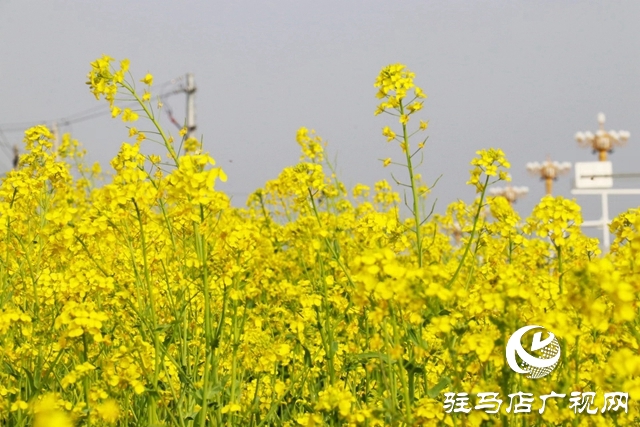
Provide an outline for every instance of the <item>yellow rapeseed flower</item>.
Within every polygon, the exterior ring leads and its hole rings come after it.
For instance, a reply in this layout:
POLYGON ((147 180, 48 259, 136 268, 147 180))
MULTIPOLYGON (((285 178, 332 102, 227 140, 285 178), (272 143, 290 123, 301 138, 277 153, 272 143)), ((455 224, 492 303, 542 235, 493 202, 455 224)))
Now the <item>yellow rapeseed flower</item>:
POLYGON ((153 76, 149 73, 148 72, 142 80, 140 81, 149 86, 151 86, 153 83, 153 76))

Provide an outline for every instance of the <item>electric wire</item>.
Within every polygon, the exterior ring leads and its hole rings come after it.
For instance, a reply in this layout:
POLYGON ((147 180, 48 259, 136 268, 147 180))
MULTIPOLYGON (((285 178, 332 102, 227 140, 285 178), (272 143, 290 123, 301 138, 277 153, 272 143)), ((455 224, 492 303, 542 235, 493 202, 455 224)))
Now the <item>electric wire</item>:
MULTIPOLYGON (((9 133, 23 132, 26 129, 37 124, 48 123, 57 123, 64 126, 88 120, 105 115, 110 114, 110 110, 105 106, 95 106, 55 119, 26 121, 22 122, 4 123, 0 123, 0 130, 9 133)), ((183 79, 181 77, 163 82, 155 87, 158 89, 163 88, 169 85, 174 85, 183 79)), ((166 97, 182 91, 182 89, 159 95, 162 97, 166 97)))
MULTIPOLYGON (((1 128, 0 131, 0 149, 5 152, 5 153, 7 155, 7 159, 13 158, 14 154, 8 149, 12 146, 9 145, 5 136, 1 128)), ((3 158, 2 163, 10 169, 11 167, 5 163, 5 158, 3 158)))
MULTIPOLYGON (((71 128, 72 124, 79 123, 101 117, 106 116, 111 114, 110 109, 104 105, 101 105, 88 108, 56 119, 42 120, 35 120, 22 122, 4 123, 0 123, 0 149, 6 154, 7 158, 13 158, 14 154, 9 150, 14 147, 8 141, 5 133, 23 133, 26 129, 39 124, 55 123, 61 127, 71 128)), ((178 89, 166 92, 160 91, 170 86, 175 85, 183 80, 182 76, 164 82, 154 86, 161 93, 158 98, 162 101, 173 95, 184 92, 185 88, 181 85, 178 89)), ((167 111, 170 121, 179 128, 182 128, 174 118, 171 107, 167 104, 167 111)), ((4 164, 7 159, 3 159, 4 164)), ((127 101, 132 103, 136 101, 127 101)))

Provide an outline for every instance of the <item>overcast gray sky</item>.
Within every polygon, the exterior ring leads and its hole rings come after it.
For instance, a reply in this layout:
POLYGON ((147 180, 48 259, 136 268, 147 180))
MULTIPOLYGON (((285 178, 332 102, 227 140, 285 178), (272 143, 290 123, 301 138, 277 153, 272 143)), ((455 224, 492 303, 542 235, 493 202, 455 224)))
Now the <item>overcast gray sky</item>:
MULTIPOLYGON (((136 1, 0 0, 0 124, 10 145, 22 139, 13 124, 64 117, 100 105, 84 85, 90 62, 104 53, 119 59, 129 58, 136 77, 152 71, 158 84, 192 71, 195 75, 198 134, 204 135, 205 146, 230 176, 224 188, 234 195, 234 204, 243 204, 245 196, 298 160, 299 152, 294 133, 301 125, 314 129, 329 142, 329 153, 338 156, 338 168, 346 184, 367 183, 390 177, 390 168, 383 169, 378 158, 399 157, 398 147, 386 143, 380 128, 394 123, 390 116, 373 116, 376 104, 374 80, 382 66, 400 61, 416 73, 416 82, 429 95, 420 117, 430 122, 427 156, 421 171, 430 183, 442 174, 431 200, 438 198, 437 212, 456 199, 473 200, 474 192, 467 185, 469 162, 478 148, 502 147, 512 164, 513 185, 527 185, 531 192, 516 205, 525 216, 543 194, 543 184, 526 173, 525 164, 551 155, 556 161, 596 161, 591 151, 579 148, 573 138, 576 131, 597 130, 596 114, 601 111, 607 115, 607 128, 631 131, 629 143, 611 156, 615 172, 640 172, 640 37, 638 31, 640 2, 598 1, 292 1, 204 1, 196 2, 136 1)), ((87 147, 90 160, 99 160, 104 166, 128 137, 122 122, 105 116, 64 127, 87 147)), ((612 214, 639 205, 637 197, 616 197, 612 202, 612 214)), ((579 197, 588 220, 600 216, 597 198, 579 197)), ((184 96, 168 99, 178 121, 184 120, 184 96)), ((555 194, 570 196, 571 176, 558 180, 555 194)), ((0 172, 11 163, 0 150, 0 172)), ((640 180, 615 182, 617 186, 640 186, 640 180)))

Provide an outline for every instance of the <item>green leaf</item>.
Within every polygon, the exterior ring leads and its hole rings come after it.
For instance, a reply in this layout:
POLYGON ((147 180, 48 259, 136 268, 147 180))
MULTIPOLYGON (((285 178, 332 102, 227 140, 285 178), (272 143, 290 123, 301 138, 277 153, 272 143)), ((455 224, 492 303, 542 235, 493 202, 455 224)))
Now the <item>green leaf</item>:
MULTIPOLYGON (((206 397, 208 401, 210 401, 217 395, 222 391, 222 386, 219 384, 217 384, 213 386, 208 388, 206 392, 206 397)), ((203 397, 203 389, 199 389, 197 390, 196 390, 195 394, 198 400, 202 401, 203 397)))
POLYGON ((339 345, 337 341, 333 341, 331 344, 331 351, 334 356, 338 351, 339 347, 339 345))
POLYGON ((416 364, 414 359, 410 359, 412 360, 405 360, 403 364, 405 368, 408 372, 421 374, 425 373, 424 366, 416 364))
POLYGON ((447 387, 451 383, 450 379, 446 377, 442 377, 438 383, 432 388, 427 391, 427 396, 433 399, 434 399, 439 395, 441 391, 447 387))
POLYGON ((196 411, 195 411, 189 414, 184 417, 184 420, 195 420, 197 416, 200 411, 200 410, 196 411))
POLYGON ((155 331, 159 332, 163 332, 166 331, 174 325, 172 324, 161 324, 156 327, 155 331))
POLYGON ((383 353, 379 352, 368 352, 366 353, 362 353, 358 355, 354 356, 358 359, 380 359, 389 364, 390 360, 389 356, 383 353))
POLYGON ((313 363, 310 351, 303 345, 302 346, 302 347, 304 351, 304 361, 306 366, 309 367, 313 367, 313 363))

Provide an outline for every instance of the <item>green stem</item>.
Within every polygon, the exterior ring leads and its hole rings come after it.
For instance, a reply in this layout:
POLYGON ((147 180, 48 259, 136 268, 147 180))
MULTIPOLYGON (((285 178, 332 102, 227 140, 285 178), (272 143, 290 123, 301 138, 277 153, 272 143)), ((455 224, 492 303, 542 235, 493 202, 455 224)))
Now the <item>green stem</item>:
POLYGON ((133 88, 127 83, 121 83, 122 86, 129 91, 143 109, 146 115, 151 121, 154 125, 158 131, 163 140, 164 144, 177 167, 178 163, 178 156, 174 149, 169 141, 169 139, 164 132, 164 131, 156 119, 153 113, 146 104, 137 94, 133 88))
MULTIPOLYGON (((146 239, 141 212, 134 197, 132 200, 135 208, 140 230, 144 271, 144 279, 147 290, 151 315, 152 329, 152 334, 154 346, 154 371, 152 385, 152 390, 157 390, 160 362, 159 357, 161 352, 158 334, 158 321, 155 306, 155 302, 154 291, 151 282, 149 271, 146 239)), ((149 421, 154 423, 158 420, 156 410, 157 406, 156 397, 149 395, 150 404, 149 405, 149 421)))
MULTIPOLYGON (((83 392, 86 408, 88 412, 90 410, 89 399, 90 384, 89 383, 89 373, 85 371, 83 379, 83 392)), ((82 336, 83 342, 82 362, 84 363, 88 362, 88 351, 87 332, 84 332, 82 336)))
MULTIPOLYGON (((204 299, 205 344, 204 365, 202 399, 202 408, 200 414, 200 426, 203 427, 206 425, 206 421, 208 409, 208 400, 210 361, 214 356, 212 352, 214 345, 214 341, 211 328, 211 299, 208 282, 206 243, 204 237, 200 232, 196 224, 194 222, 194 230, 196 247, 196 251, 201 264, 201 275, 204 299)), ((202 205, 200 205, 200 219, 204 222, 204 210, 202 205)))
POLYGON ((468 254, 471 245, 474 239, 477 226, 483 204, 484 198, 488 184, 489 180, 489 176, 487 176, 484 183, 475 217, 471 234, 466 246, 462 257, 454 274, 450 280, 447 284, 447 288, 450 288, 455 281, 461 269, 468 254))
MULTIPOLYGON (((231 387, 229 404, 234 404, 236 399, 236 386, 237 364, 237 356, 239 344, 239 332, 237 312, 238 312, 238 304, 236 299, 233 300, 232 332, 233 336, 232 345, 231 377, 231 387)), ((232 426, 234 417, 233 412, 230 412, 227 421, 228 426, 232 426)), ((237 281, 234 276, 233 286, 235 291, 237 291, 237 281)))
MULTIPOLYGON (((398 370, 400 382, 403 390, 403 397, 405 401, 405 408, 407 425, 412 425, 412 401, 410 396, 409 385, 408 383, 411 382, 411 373, 407 367, 403 366, 404 359, 401 355, 397 361, 398 365, 398 370), (404 372, 406 372, 408 378, 405 378, 404 372)), ((393 332, 394 348, 400 347, 397 316, 390 303, 389 307, 391 314, 393 332)), ((392 357, 389 355, 390 361, 392 357)))
POLYGON ((562 247, 558 246, 556 246, 558 262, 558 269, 559 277, 558 281, 559 287, 559 295, 562 295, 563 291, 563 273, 562 252, 562 247))
MULTIPOLYGON (((416 184, 412 162, 412 158, 409 145, 409 137, 407 133, 407 129, 406 124, 402 123, 404 148, 407 164, 407 169, 409 173, 411 192, 412 192, 413 210, 412 208, 415 224, 415 229, 417 249, 418 263, 419 267, 421 268, 423 264, 422 247, 421 219, 420 216, 418 190, 416 184)), ((404 107, 401 99, 399 104, 399 108, 401 115, 404 115, 404 107)))

